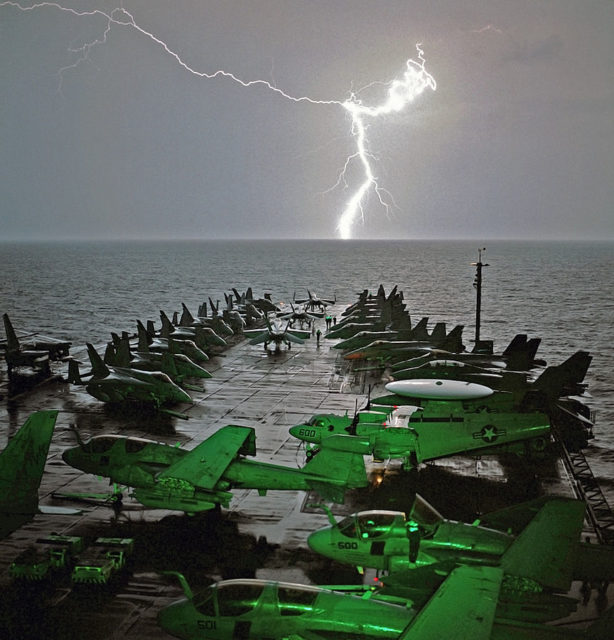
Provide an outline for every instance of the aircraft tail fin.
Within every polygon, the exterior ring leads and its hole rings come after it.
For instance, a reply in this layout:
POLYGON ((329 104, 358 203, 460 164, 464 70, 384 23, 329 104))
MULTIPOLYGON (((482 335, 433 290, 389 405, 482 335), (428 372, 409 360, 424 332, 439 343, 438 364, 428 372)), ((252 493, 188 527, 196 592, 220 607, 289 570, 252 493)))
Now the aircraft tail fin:
POLYGON ((429 338, 427 329, 428 317, 423 317, 417 323, 412 330, 412 339, 417 340, 428 340, 429 338))
POLYGON ((71 359, 68 363, 68 382, 76 385, 80 385, 84 384, 80 374, 79 366, 77 360, 71 359))
POLYGON ((93 377, 98 378, 106 377, 110 372, 107 366, 104 362, 91 343, 86 343, 87 349, 91 364, 93 377))
POLYGON ((550 398, 556 399, 566 391, 573 394, 574 390, 578 393, 582 390, 577 388, 583 381, 590 365, 592 358, 588 352, 584 351, 578 351, 560 365, 556 366, 547 367, 535 381, 532 386, 537 389, 543 390, 550 398))
POLYGON ((137 351, 144 352, 149 352, 149 343, 150 341, 146 330, 142 323, 137 319, 137 332, 138 336, 137 351))
POLYGON ((127 335, 122 335, 122 336, 118 345, 115 352, 115 365, 117 366, 129 368, 130 367, 131 357, 129 339, 127 335))
POLYGON ((465 347, 462 342, 462 335, 464 327, 463 325, 456 325, 441 342, 441 348, 452 353, 459 353, 465 350, 465 347))
POLYGON ((0 512, 18 514, 36 513, 38 509, 38 491, 58 413, 56 410, 34 412, 11 439, 0 455, 0 512))
POLYGON ((548 500, 502 556, 501 566, 506 574, 536 580, 540 585, 557 590, 566 591, 571 585, 576 548, 581 535, 585 509, 584 502, 568 498, 554 497, 548 500))
POLYGON ((447 335, 445 322, 437 322, 434 327, 429 337, 430 340, 438 343, 445 339, 446 335, 447 335))
POLYGON ((512 339, 502 354, 503 356, 507 356, 515 352, 524 350, 526 346, 527 340, 527 334, 516 334, 512 339))
POLYGON ((188 327, 194 324, 195 320, 193 316, 185 304, 182 301, 182 314, 179 321, 179 326, 183 326, 188 327))
POLYGON ((161 332, 161 336, 168 339, 171 333, 173 332, 174 328, 171 321, 163 310, 160 310, 160 316, 162 325, 161 332))
POLYGON ((3 313, 3 318, 7 343, 7 352, 12 352, 20 350, 20 344, 11 322, 7 313, 3 313))

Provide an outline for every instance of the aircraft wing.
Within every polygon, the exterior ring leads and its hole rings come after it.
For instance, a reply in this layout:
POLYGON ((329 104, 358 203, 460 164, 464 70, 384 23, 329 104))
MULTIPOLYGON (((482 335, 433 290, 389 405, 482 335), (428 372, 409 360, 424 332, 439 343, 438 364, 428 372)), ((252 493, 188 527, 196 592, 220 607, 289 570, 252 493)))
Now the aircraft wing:
POLYGON ((248 342, 252 345, 260 344, 270 339, 270 333, 268 330, 262 331, 257 332, 259 333, 251 334, 254 336, 248 342))
POLYGON ((300 337, 289 331, 285 331, 287 332, 284 335, 284 340, 287 340, 294 343, 300 344, 304 344, 304 340, 300 337))
POLYGON ((229 465, 240 455, 256 455, 255 430, 250 427, 228 425, 220 429, 184 456, 178 461, 159 474, 158 479, 166 478, 184 480, 203 489, 213 489, 229 465))
POLYGON ((500 568, 481 566, 461 566, 454 570, 406 629, 399 635, 398 640, 438 640, 442 638, 454 638, 458 640, 488 640, 491 635, 503 573, 500 568))
POLYGON ((542 585, 557 590, 567 591, 571 585, 575 552, 581 537, 585 508, 584 502, 568 498, 559 498, 547 502, 528 525, 518 536, 502 557, 500 565, 506 574, 534 579, 542 585))

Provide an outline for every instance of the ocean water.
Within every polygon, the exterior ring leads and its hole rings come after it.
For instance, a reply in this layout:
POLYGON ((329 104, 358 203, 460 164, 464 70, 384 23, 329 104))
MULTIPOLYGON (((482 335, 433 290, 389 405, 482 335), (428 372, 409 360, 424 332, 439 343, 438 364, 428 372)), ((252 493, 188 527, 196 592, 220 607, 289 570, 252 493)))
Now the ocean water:
MULTIPOLYGON (((473 283, 479 244, 471 241, 245 241, 28 243, 0 244, 0 312, 7 312, 16 328, 72 341, 75 346, 106 341, 112 331, 135 330, 135 319, 159 321, 160 308, 170 314, 184 303, 194 312, 208 297, 221 302, 233 286, 242 292, 251 285, 256 297, 270 291, 274 302, 292 302, 293 296, 306 297, 308 289, 325 298, 336 296, 338 302, 350 305, 364 288, 374 293, 381 282, 388 293, 397 284, 414 322, 427 315, 432 323, 464 324, 464 342, 470 350, 475 327, 475 291, 473 283)), ((500 352, 517 332, 542 339, 538 355, 554 366, 582 348, 594 356, 587 378, 591 397, 584 400, 597 414, 595 436, 586 454, 612 506, 614 502, 614 242, 514 242, 500 241, 485 243, 483 279, 481 337, 495 340, 495 349, 500 352)))

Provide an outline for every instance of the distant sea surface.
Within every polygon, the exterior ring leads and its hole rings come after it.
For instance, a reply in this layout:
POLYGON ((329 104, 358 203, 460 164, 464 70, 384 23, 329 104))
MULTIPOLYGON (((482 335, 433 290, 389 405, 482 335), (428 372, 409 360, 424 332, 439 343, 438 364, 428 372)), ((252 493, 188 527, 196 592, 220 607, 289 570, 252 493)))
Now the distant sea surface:
MULTIPOLYGON (((473 284, 478 243, 466 241, 258 241, 19 243, 0 243, 0 312, 7 312, 16 328, 72 341, 74 346, 107 341, 111 331, 136 330, 135 319, 159 321, 160 308, 171 314, 184 302, 193 313, 210 297, 224 304, 224 295, 234 287, 243 293, 250 285, 256 297, 270 291, 273 301, 290 303, 294 297, 307 297, 307 289, 349 306, 364 288, 375 294, 380 282, 388 292, 397 284, 414 322, 427 315, 431 323, 464 324, 464 342, 470 350, 475 328, 475 291, 473 284)), ((597 414, 595 436, 586 454, 612 507, 614 503, 614 242, 508 242, 488 242, 482 260, 490 265, 483 270, 481 338, 492 338, 499 353, 517 332, 542 339, 538 356, 555 366, 580 349, 589 351, 594 357, 587 378, 591 397, 584 400, 597 414)))

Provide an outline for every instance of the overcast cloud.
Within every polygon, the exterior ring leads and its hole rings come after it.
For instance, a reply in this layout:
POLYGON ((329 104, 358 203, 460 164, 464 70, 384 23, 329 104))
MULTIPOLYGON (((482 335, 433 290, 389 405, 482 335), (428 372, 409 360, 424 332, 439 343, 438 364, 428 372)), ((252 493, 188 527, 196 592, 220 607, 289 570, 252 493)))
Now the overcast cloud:
MULTIPOLYGON (((364 221, 354 225, 354 238, 614 238, 614 5, 611 1, 539 0, 498 1, 320 0, 186 1, 124 0, 139 27, 154 35, 191 68, 208 75, 221 68, 246 82, 264 79, 291 96, 342 102, 354 90, 367 105, 384 99, 386 83, 402 74, 419 41, 438 89, 426 91, 401 113, 367 123, 374 173, 394 204, 388 215, 372 192, 366 201, 364 221)), ((292 101, 263 85, 244 87, 228 78, 207 79, 190 73, 162 46, 130 25, 111 24, 102 15, 78 16, 51 6, 23 12, 11 3, 0 3, 0 29, 2 206, 0 216, 3 240, 61 238, 334 238, 340 213, 362 177, 358 163, 351 164, 346 183, 333 188, 347 159, 356 149, 347 112, 339 106, 292 101)), ((80 10, 111 12, 116 4, 92 0, 62 4, 80 10)))

